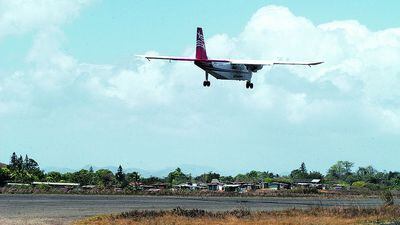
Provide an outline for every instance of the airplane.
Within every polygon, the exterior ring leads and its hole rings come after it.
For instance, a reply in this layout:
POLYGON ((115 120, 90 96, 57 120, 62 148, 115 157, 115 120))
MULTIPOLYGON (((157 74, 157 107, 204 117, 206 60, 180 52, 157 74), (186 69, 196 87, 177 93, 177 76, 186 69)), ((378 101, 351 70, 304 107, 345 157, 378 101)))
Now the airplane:
POLYGON ((283 61, 253 60, 243 60, 221 59, 209 59, 207 55, 203 32, 203 28, 199 27, 197 28, 196 49, 196 54, 195 58, 179 57, 148 55, 136 55, 139 57, 145 58, 149 61, 153 59, 159 60, 178 61, 185 61, 194 62, 195 65, 205 71, 205 80, 203 83, 203 87, 210 87, 209 74, 210 74, 217 79, 227 80, 246 81, 246 89, 253 89, 253 84, 251 81, 253 73, 255 73, 263 68, 263 66, 284 65, 299 65, 312 66, 324 63, 320 61, 308 62, 283 61))

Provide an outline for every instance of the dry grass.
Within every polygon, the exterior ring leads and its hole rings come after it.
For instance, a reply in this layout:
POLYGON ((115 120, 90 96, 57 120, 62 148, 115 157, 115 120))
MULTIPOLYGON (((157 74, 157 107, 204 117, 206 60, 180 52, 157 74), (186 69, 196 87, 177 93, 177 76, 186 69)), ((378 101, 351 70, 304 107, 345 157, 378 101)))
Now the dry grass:
POLYGON ((339 225, 362 224, 375 224, 379 222, 395 221, 400 219, 400 207, 396 206, 391 207, 371 208, 317 208, 302 210, 297 209, 274 212, 251 212, 245 209, 223 212, 209 212, 201 210, 186 210, 178 208, 171 211, 133 211, 116 215, 92 217, 75 223, 77 225, 103 225, 107 224, 126 225, 219 225, 223 224, 230 225, 296 225, 308 225, 312 224, 319 225, 339 225))

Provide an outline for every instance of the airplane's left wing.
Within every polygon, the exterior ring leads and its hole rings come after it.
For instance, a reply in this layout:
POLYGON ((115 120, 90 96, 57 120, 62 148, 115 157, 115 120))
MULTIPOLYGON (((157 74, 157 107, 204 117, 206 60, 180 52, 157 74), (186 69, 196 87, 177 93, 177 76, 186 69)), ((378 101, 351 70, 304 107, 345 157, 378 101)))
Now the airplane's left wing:
POLYGON ((229 60, 221 59, 200 59, 184 57, 165 56, 147 55, 135 55, 138 57, 145 58, 148 60, 156 59, 159 60, 177 61, 191 61, 212 62, 230 62, 229 60))

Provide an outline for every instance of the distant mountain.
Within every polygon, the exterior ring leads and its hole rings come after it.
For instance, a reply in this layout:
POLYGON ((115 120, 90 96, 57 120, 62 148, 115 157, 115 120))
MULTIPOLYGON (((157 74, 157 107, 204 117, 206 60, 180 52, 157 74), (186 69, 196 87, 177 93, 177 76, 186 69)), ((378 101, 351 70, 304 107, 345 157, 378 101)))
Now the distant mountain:
MULTIPOLYGON (((159 177, 163 177, 167 176, 170 172, 174 170, 178 167, 181 168, 182 171, 187 174, 191 174, 193 176, 197 176, 203 173, 206 173, 211 171, 216 172, 220 172, 214 168, 187 164, 182 164, 184 165, 173 167, 168 167, 163 169, 157 170, 148 170, 136 168, 123 168, 125 173, 136 172, 138 172, 141 176, 146 177, 154 176, 159 177)), ((82 168, 76 169, 57 167, 47 167, 41 168, 46 172, 55 171, 63 173, 79 171, 80 169, 84 169, 89 170, 91 166, 92 165, 87 165, 82 168)), ((117 171, 118 167, 114 166, 104 166, 102 167, 92 166, 93 170, 96 171, 100 169, 107 169, 113 172, 117 171)))
POLYGON ((66 168, 62 167, 46 167, 42 168, 42 167, 40 168, 46 172, 50 172, 54 171, 62 173, 73 172, 77 171, 77 169, 66 168))
POLYGON ((1 163, 0 161, 0 168, 6 167, 7 165, 8 164, 1 163))

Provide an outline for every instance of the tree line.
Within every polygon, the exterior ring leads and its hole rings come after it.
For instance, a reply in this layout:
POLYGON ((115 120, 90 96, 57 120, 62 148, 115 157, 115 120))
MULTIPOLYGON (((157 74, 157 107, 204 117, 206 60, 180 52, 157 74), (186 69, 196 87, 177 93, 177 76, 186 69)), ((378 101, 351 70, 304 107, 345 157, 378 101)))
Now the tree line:
POLYGON ((242 182, 250 183, 267 182, 285 182, 290 183, 302 179, 321 179, 323 183, 330 184, 337 184, 359 188, 367 188, 373 190, 396 189, 400 189, 400 173, 391 171, 379 171, 371 166, 354 168, 354 163, 347 161, 339 161, 330 167, 325 174, 317 171, 308 171, 304 162, 296 169, 292 170, 290 174, 285 176, 266 171, 252 171, 234 176, 223 176, 219 173, 213 172, 204 173, 198 176, 194 176, 184 173, 179 167, 172 171, 165 177, 143 177, 137 172, 133 172, 125 173, 121 164, 115 172, 107 169, 101 169, 94 171, 92 167, 74 172, 61 173, 56 171, 48 172, 41 170, 38 163, 27 155, 24 157, 13 152, 9 164, 4 167, 0 168, 0 186, 4 186, 7 182, 22 183, 30 183, 34 181, 79 183, 81 185, 94 185, 105 188, 116 187, 124 188, 133 186, 138 184, 151 185, 159 183, 163 183, 171 186, 189 182, 196 183, 209 183, 214 179, 218 179, 221 183, 242 182))

